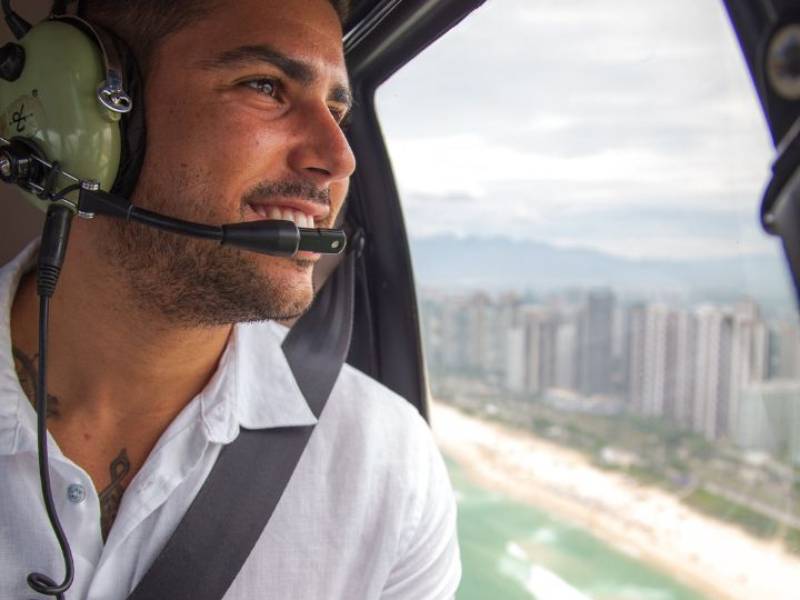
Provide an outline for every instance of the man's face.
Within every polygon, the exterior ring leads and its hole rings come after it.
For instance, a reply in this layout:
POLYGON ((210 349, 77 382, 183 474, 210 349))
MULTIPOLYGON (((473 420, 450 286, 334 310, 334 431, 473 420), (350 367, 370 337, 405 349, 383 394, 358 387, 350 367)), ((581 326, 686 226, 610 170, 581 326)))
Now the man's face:
MULTIPOLYGON (((355 162, 339 123, 349 109, 350 99, 339 18, 328 0, 239 0, 220 3, 207 17, 165 38, 155 50, 146 78, 145 97, 147 144, 144 166, 132 199, 137 205, 188 220, 217 224, 272 218, 291 219, 302 227, 331 227, 343 203, 355 162)), ((300 314, 313 300, 312 269, 317 256, 306 254, 290 259, 259 255, 127 224, 114 225, 101 244, 109 259, 126 272, 136 298, 179 322, 208 325, 269 318, 284 318, 300 314)))

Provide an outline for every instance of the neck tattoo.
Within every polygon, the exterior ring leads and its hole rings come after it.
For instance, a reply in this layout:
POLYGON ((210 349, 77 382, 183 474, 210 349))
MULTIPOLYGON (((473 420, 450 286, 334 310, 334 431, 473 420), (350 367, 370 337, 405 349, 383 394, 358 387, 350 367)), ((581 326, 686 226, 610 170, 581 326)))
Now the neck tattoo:
POLYGON ((109 469, 111 481, 109 485, 99 493, 99 499, 101 511, 101 531, 104 541, 107 540, 108 535, 118 512, 119 508, 125 489, 122 483, 129 472, 131 467, 129 458, 127 454, 127 450, 123 448, 118 456, 112 462, 109 469))

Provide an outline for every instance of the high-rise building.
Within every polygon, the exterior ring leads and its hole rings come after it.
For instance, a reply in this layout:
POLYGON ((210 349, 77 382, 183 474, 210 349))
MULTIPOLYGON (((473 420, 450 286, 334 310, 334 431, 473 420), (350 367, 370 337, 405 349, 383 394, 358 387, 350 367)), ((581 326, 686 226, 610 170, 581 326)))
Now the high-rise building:
POLYGON ((560 313, 556 331, 555 387, 576 392, 578 384, 577 368, 578 358, 578 331, 577 316, 574 310, 560 313))
POLYGON ((731 376, 728 413, 730 428, 738 421, 739 403, 742 390, 751 384, 765 380, 768 372, 768 339, 766 326, 760 317, 759 307, 753 301, 747 300, 737 304, 734 310, 733 315, 731 342, 731 376))
POLYGON ((583 311, 578 322, 578 359, 577 363, 579 391, 585 395, 598 394, 609 394, 612 389, 612 355, 613 319, 615 304, 615 295, 609 290, 596 290, 588 293, 583 311))
POLYGON ((616 303, 613 311, 612 320, 611 369, 611 390, 613 395, 619 398, 623 398, 626 394, 627 377, 626 352, 627 335, 626 308, 616 303))
POLYGON ((526 382, 527 376, 526 371, 527 363, 526 332, 524 327, 518 325, 510 328, 507 337, 507 343, 505 379, 507 389, 515 393, 522 393, 526 391, 526 382))
POLYGON ((640 413, 644 411, 645 385, 645 368, 647 309, 644 304, 636 304, 629 307, 626 313, 626 379, 627 383, 626 387, 629 406, 636 412, 640 413))
POLYGON ((669 402, 671 418, 678 424, 687 428, 691 427, 693 409, 695 402, 695 385, 697 365, 697 329, 695 317, 691 312, 684 310, 679 310, 674 313, 675 344, 673 374, 672 397, 669 402))
POLYGON ((508 336, 509 355, 507 361, 506 381, 509 388, 513 391, 537 395, 556 384, 556 343, 558 322, 556 313, 543 307, 527 307, 521 310, 517 326, 512 328, 508 336))
POLYGON ((629 404, 635 411, 648 416, 663 416, 680 423, 686 424, 690 421, 688 417, 693 397, 695 341, 694 319, 688 312, 673 309, 661 304, 639 305, 628 308, 627 315, 628 351, 627 355, 628 393, 629 404))
POLYGON ((674 327, 670 327, 671 310, 663 305, 648 305, 645 314, 644 357, 644 387, 641 402, 641 413, 647 416, 663 416, 670 395, 673 376, 672 370, 675 336, 674 327))
POLYGON ((727 431, 732 369, 731 352, 733 321, 732 315, 718 307, 712 306, 703 306, 696 311, 697 333, 694 405, 692 413, 692 429, 710 440, 714 440, 727 431))
POLYGON ((437 354, 441 361, 441 368, 446 371, 455 371, 465 369, 468 361, 467 352, 468 346, 469 324, 466 317, 465 300, 448 296, 440 300, 439 323, 439 336, 436 342, 440 345, 437 354))
POLYGON ((514 293, 508 293, 501 296, 496 300, 492 323, 492 333, 491 338, 493 363, 489 365, 490 371, 498 375, 501 379, 506 375, 505 371, 508 364, 508 352, 510 347, 508 338, 510 330, 518 324, 518 317, 521 305, 521 301, 518 295, 514 293))
POLYGON ((466 365, 467 370, 476 373, 483 372, 494 360, 491 328, 493 307, 491 299, 486 293, 478 292, 469 297, 466 307, 466 328, 467 332, 466 365))

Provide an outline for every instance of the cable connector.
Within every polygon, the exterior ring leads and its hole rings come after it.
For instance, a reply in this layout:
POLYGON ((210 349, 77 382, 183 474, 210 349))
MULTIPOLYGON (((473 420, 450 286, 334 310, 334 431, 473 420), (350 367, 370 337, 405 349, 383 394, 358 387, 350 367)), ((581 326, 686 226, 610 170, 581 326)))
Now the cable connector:
POLYGON ((40 297, 52 297, 55 291, 56 286, 65 257, 73 212, 67 207, 60 205, 52 205, 48 210, 43 230, 38 260, 37 277, 37 290, 40 297))

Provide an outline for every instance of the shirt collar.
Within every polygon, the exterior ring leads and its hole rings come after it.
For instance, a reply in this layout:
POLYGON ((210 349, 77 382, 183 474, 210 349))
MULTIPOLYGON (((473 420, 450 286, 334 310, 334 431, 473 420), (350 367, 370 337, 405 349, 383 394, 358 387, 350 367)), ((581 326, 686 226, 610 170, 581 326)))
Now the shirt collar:
POLYGON ((35 431, 36 421, 35 413, 19 383, 14 363, 10 326, 11 309, 18 285, 23 275, 33 267, 39 240, 34 240, 12 260, 0 269, 0 455, 16 453, 21 440, 23 428, 35 431))
POLYGON ((238 416, 241 426, 250 429, 315 425, 317 421, 305 399, 293 374, 281 346, 288 329, 280 324, 270 321, 242 323, 236 325, 232 341, 235 350, 237 366, 238 416))
MULTIPOLYGON (((205 433, 210 442, 228 443, 237 437, 239 426, 249 429, 307 426, 316 424, 317 420, 304 398, 281 347, 287 328, 273 321, 236 324, 215 374, 196 400, 200 406, 200 415, 205 433)), ((14 364, 10 326, 11 307, 21 278, 34 264, 38 243, 33 241, 16 257, 0 269, 0 455, 19 452, 23 429, 35 432, 36 422, 35 414, 19 383, 14 364)))

